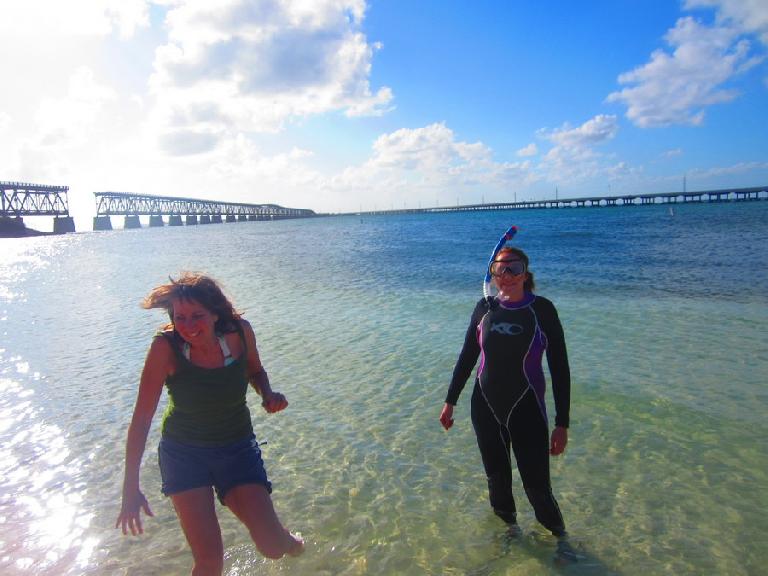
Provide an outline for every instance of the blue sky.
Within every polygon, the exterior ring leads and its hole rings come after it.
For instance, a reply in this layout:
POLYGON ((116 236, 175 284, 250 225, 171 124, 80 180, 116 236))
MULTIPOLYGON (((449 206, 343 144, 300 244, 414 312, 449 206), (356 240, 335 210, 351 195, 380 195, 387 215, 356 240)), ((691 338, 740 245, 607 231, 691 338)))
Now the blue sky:
POLYGON ((649 192, 688 190, 767 185, 768 177, 768 4, 763 0, 595 0, 588 2, 380 0, 199 0, 72 0, 63 2, 31 0, 0 3, 0 75, 11 80, 0 93, 0 179, 70 186, 70 209, 83 222, 95 214, 94 191, 119 191, 285 205, 329 212, 547 198, 649 192))

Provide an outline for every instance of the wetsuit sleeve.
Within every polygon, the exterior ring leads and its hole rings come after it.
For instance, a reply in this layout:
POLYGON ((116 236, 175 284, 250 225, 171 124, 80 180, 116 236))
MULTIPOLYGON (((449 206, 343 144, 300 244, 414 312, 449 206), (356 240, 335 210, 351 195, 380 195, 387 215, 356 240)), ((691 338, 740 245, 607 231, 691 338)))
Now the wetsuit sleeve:
POLYGON ((567 351, 563 329, 555 307, 550 301, 542 298, 536 298, 541 301, 543 327, 547 340, 546 354, 550 373, 556 413, 555 418, 555 426, 569 427, 570 393, 571 382, 567 351))
POLYGON ((480 346, 477 337, 477 326, 488 309, 483 299, 476 306, 472 314, 470 322, 466 332, 463 346, 455 366, 445 402, 452 405, 456 405, 459 397, 475 365, 480 352, 480 346))

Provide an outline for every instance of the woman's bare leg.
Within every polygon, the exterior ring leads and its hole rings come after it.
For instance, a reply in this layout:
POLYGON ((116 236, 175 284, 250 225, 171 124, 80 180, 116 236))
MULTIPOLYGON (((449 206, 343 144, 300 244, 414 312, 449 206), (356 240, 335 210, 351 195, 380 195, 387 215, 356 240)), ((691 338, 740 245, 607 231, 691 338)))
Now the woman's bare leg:
POLYGON ((261 554, 268 558, 277 559, 286 554, 296 556, 303 553, 304 541, 289 532, 283 527, 278 518, 268 491, 262 484, 247 484, 234 487, 227 492, 224 501, 229 508, 247 527, 253 540, 261 554))
POLYGON ((216 514, 213 490, 209 487, 203 487, 171 495, 172 501, 183 530, 191 549, 194 561, 192 576, 218 576, 222 574, 223 568, 223 544, 220 528, 216 514))

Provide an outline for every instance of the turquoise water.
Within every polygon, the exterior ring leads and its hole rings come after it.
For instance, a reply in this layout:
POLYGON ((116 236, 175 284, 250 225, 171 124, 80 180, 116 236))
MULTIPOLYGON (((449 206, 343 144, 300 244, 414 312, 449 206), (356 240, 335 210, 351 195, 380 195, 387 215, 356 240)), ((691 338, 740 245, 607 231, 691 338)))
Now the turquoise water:
POLYGON ((291 406, 279 415, 266 415, 253 398, 253 419, 274 488, 273 498, 283 522, 308 540, 304 557, 276 562, 259 558, 243 527, 221 508, 226 574, 525 574, 762 574, 767 572, 768 438, 768 343, 768 202, 734 204, 662 206, 316 219, 106 232, 2 241, 0 261, 0 574, 187 574, 192 561, 170 504, 160 493, 156 459, 157 417, 145 455, 141 482, 155 513, 142 538, 124 538, 113 527, 119 506, 125 434, 147 345, 164 315, 137 306, 149 289, 182 270, 203 270, 218 278, 253 326, 274 387, 287 395, 291 406), (581 562, 565 567, 553 563, 554 540, 538 527, 515 477, 523 538, 511 541, 487 505, 484 476, 468 416, 470 382, 458 405, 454 429, 443 431, 437 419, 470 313, 481 292, 485 263, 499 235, 512 224, 520 226, 519 244, 529 252, 540 292, 555 301, 566 330, 573 376, 570 442, 565 456, 553 460, 553 485, 581 562))

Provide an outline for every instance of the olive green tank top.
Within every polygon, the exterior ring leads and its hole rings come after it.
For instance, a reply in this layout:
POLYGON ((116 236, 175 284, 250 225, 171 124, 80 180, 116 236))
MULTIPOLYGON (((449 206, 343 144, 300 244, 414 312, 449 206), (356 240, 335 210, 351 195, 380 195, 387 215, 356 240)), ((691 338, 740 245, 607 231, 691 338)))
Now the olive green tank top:
POLYGON ((244 346, 243 354, 228 365, 216 368, 205 368, 192 364, 179 349, 184 341, 173 332, 163 332, 158 335, 167 339, 174 351, 177 360, 175 373, 167 377, 165 384, 169 399, 162 420, 161 430, 163 435, 183 443, 199 446, 220 446, 238 441, 250 436, 253 432, 250 412, 246 403, 246 394, 248 386, 247 365, 247 352, 244 346))

